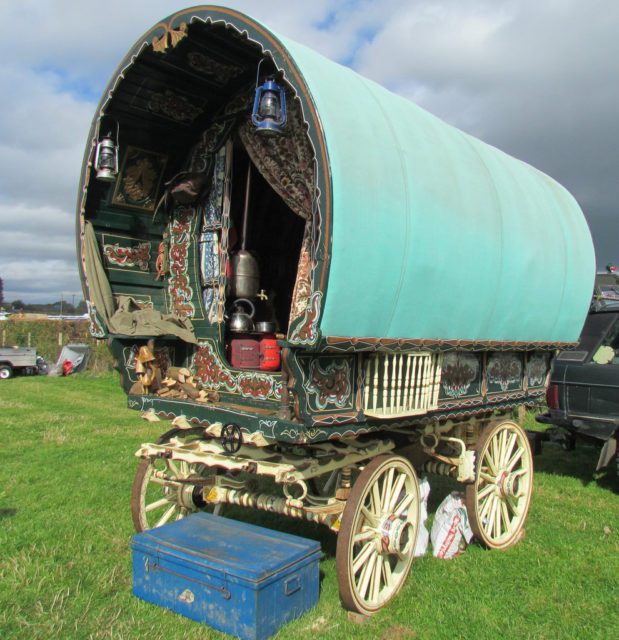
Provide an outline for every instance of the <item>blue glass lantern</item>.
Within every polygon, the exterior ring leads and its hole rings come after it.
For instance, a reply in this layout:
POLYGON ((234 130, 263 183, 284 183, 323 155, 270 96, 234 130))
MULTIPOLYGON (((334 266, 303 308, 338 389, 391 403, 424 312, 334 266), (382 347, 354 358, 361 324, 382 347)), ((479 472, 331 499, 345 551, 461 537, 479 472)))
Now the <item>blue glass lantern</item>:
POLYGON ((261 132, 278 134, 282 133, 286 122, 286 102, 284 89, 271 77, 266 80, 263 85, 257 87, 254 102, 252 114, 252 122, 256 128, 256 131, 261 132))

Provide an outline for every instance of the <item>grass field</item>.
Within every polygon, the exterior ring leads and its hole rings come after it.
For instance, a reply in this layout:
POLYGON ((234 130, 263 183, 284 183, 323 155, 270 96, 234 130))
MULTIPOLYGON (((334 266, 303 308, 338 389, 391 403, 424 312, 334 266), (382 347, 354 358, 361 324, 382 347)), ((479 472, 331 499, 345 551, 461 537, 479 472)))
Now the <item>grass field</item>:
MULTIPOLYGON (((20 378, 0 382, 0 638, 54 638, 203 639, 228 637, 135 598, 131 593, 130 540, 133 532, 128 501, 137 460, 132 456, 140 443, 157 438, 166 428, 166 423, 149 423, 125 408, 125 398, 114 375, 100 377, 20 378)), ((586 446, 568 454, 553 445, 547 445, 536 461, 535 490, 525 539, 508 552, 488 552, 473 544, 458 558, 447 562, 428 557, 416 561, 405 588, 393 604, 363 625, 352 624, 339 606, 334 554, 335 537, 317 526, 247 512, 247 519, 320 540, 324 551, 320 601, 314 610, 282 629, 276 638, 373 638, 395 640, 410 638, 619 638, 619 483, 612 473, 593 478, 597 451, 586 446)), ((452 487, 442 482, 434 483, 430 506, 434 508, 452 487)))

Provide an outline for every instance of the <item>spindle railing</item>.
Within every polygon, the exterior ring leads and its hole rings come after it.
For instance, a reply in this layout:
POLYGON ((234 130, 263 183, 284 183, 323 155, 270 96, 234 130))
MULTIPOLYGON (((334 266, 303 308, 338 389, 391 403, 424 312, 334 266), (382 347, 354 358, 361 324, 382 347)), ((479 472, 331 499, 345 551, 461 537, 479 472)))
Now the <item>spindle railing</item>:
POLYGON ((441 374, 441 355, 429 353, 413 353, 399 354, 375 353, 368 357, 365 364, 364 391, 364 411, 367 416, 378 418, 390 418, 422 414, 437 408, 441 374))

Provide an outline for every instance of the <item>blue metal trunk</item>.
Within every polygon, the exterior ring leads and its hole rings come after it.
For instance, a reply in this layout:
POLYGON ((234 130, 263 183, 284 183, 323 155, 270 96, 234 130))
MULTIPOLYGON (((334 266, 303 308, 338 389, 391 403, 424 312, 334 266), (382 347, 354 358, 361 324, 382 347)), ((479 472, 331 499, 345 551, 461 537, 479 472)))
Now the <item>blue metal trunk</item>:
POLYGON ((133 538, 133 591, 136 596, 238 637, 250 640, 261 640, 274 634, 285 623, 299 616, 317 603, 319 588, 319 565, 320 547, 318 542, 205 513, 199 513, 168 525, 138 534, 133 538))

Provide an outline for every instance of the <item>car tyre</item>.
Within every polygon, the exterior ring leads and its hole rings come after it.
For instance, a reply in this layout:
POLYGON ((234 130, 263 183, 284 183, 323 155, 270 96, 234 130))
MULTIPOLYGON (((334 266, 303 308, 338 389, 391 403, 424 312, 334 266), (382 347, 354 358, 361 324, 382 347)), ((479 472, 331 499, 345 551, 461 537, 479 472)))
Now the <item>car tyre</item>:
POLYGON ((13 376, 13 372, 12 368, 8 365, 0 365, 0 379, 7 379, 13 376))

